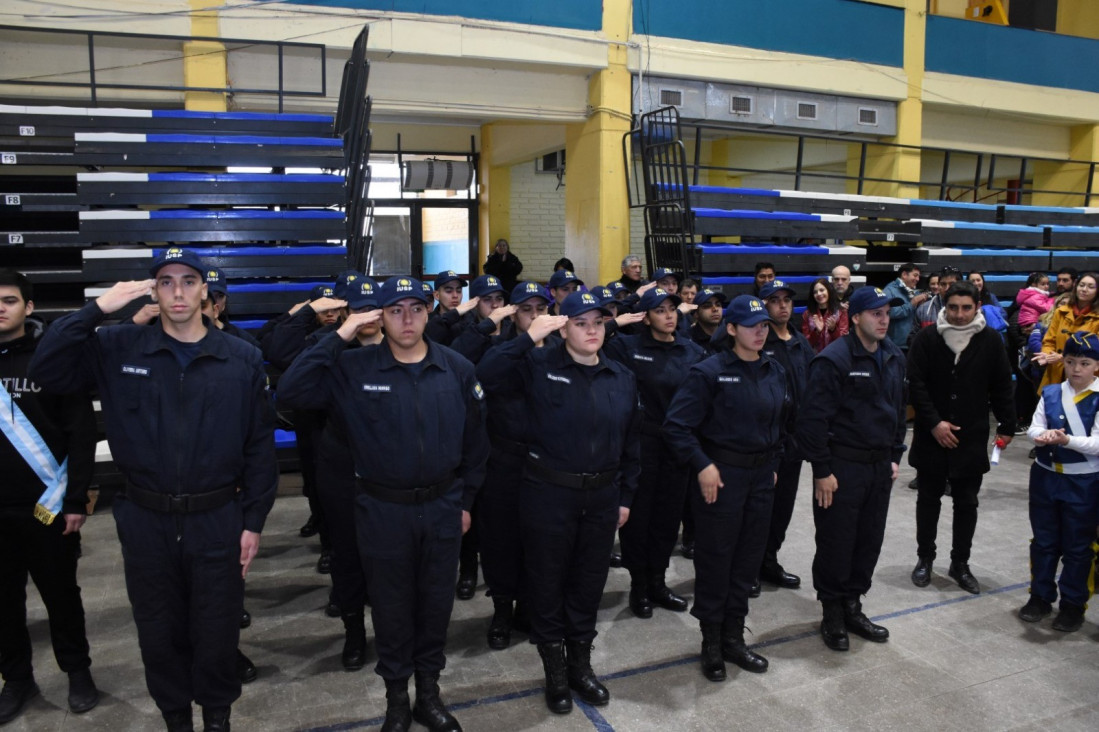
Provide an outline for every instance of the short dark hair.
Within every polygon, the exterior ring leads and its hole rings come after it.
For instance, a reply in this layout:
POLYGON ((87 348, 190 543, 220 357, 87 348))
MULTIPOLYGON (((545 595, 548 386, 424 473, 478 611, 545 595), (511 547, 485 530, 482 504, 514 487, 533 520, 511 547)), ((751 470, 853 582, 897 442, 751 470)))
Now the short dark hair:
POLYGON ((33 287, 29 279, 22 273, 10 268, 0 269, 0 286, 12 286, 18 288, 25 303, 33 300, 33 287))
POLYGON ((685 278, 679 283, 680 291, 684 288, 691 287, 700 288, 699 283, 695 280, 691 278, 685 278))
POLYGON ((769 269, 776 272, 774 265, 769 262, 757 262, 754 266, 754 274, 757 275, 764 269, 769 269))
POLYGON ((981 296, 977 289, 972 283, 963 280, 959 280, 949 287, 942 299, 944 304, 948 302, 951 297, 958 296, 967 297, 973 300, 976 305, 981 305, 981 296))
POLYGON ((1036 272, 1031 273, 1028 277, 1026 281, 1026 286, 1029 287, 1036 284, 1044 278, 1048 279, 1047 273, 1043 272, 1036 272))
POLYGON ((571 260, 565 257, 561 257, 554 265, 554 271, 562 269, 575 272, 575 267, 571 261, 571 260))
POLYGON ((898 271, 901 274, 907 274, 913 271, 919 271, 920 267, 916 264, 912 262, 907 262, 901 266, 898 271))
POLYGON ((961 272, 957 267, 950 265, 945 265, 938 273, 940 280, 944 277, 953 277, 957 279, 961 279, 961 272))
POLYGON ((1078 271, 1074 267, 1066 266, 1059 269, 1057 273, 1058 275, 1063 274, 1069 274, 1073 280, 1077 279, 1079 275, 1078 271))

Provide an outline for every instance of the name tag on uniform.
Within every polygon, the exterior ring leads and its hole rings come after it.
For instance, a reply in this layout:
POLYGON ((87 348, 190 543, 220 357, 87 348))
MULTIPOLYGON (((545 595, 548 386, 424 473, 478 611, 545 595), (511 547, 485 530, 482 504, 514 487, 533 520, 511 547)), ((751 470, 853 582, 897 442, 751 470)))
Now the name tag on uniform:
POLYGON ((768 356, 774 356, 776 351, 770 350, 771 351, 765 350, 764 349, 763 353, 768 356))
POLYGON ((146 377, 150 376, 150 371, 148 367, 128 365, 121 365, 121 373, 129 375, 136 375, 146 377))
POLYGON ((391 385, 369 384, 363 384, 361 389, 365 392, 391 392, 391 385))
POLYGON ((547 373, 547 377, 549 380, 567 384, 571 384, 571 379, 566 377, 550 373, 547 373))
POLYGON ((653 362, 654 359, 651 357, 635 353, 636 354, 632 354, 632 358, 636 360, 647 362, 653 362))
POLYGON ((849 377, 860 377, 869 378, 873 375, 868 371, 849 371, 849 377))
POLYGON ((740 383, 742 378, 738 376, 718 376, 718 383, 740 383))

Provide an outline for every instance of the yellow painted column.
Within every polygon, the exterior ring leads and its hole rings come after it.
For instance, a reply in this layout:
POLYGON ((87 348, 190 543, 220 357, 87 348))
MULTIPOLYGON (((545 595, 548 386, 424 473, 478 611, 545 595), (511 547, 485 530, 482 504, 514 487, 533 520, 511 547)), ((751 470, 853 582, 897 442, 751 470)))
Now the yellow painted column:
POLYGON ((481 126, 481 147, 478 170, 479 192, 479 258, 478 267, 484 263, 498 239, 503 238, 510 240, 511 187, 510 166, 492 166, 491 161, 495 142, 494 137, 496 125, 490 123, 481 126))
MULTIPOLYGON (((185 86, 224 88, 228 82, 227 61, 224 44, 212 41, 191 41, 183 43, 183 77, 185 86)), ((213 37, 220 36, 219 24, 217 11, 208 9, 211 5, 208 0, 190 0, 191 12, 191 35, 213 37)), ((227 111, 227 95, 219 92, 184 92, 184 109, 199 111, 227 111)))
MULTIPOLYGON (((1081 125, 1072 128, 1070 135, 1069 159, 1077 162, 1034 162, 1032 176, 1034 190, 1063 191, 1063 193, 1033 193, 1030 204, 1043 206, 1085 206, 1084 194, 1087 190, 1091 161, 1099 161, 1099 125, 1081 125)), ((1091 205, 1099 205, 1099 174, 1091 181, 1091 189, 1094 194, 1091 205)))
POLYGON ((603 0, 603 33, 612 44, 608 47, 608 69, 593 74, 589 84, 588 102, 591 111, 586 122, 568 125, 566 132, 566 171, 565 204, 566 230, 565 253, 576 266, 582 278, 596 278, 588 286, 619 278, 621 259, 629 252, 630 236, 629 208, 622 152, 622 137, 631 127, 631 76, 627 66, 627 47, 631 25, 631 0, 603 0))
MULTIPOLYGON (((897 105, 897 135, 886 142, 917 146, 922 145, 922 89, 925 65, 926 25, 926 0, 905 0, 903 68, 907 79, 907 97, 897 105)), ((867 195, 880 195, 904 197, 920 197, 919 185, 921 160, 919 149, 895 148, 870 145, 867 150, 866 177, 907 181, 910 183, 864 183, 863 193, 867 195)))

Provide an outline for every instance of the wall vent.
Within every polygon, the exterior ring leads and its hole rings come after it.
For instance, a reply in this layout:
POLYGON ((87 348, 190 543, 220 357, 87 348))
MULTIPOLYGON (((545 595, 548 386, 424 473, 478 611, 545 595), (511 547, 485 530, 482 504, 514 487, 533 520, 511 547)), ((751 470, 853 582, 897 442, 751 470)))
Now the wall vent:
POLYGON ((878 110, 871 108, 860 107, 858 110, 858 124, 862 125, 877 126, 878 124, 878 110))
POLYGON ((797 104, 797 119, 813 120, 817 119, 817 103, 799 102, 797 104))
POLYGON ((660 106, 682 106, 683 102, 683 93, 681 90, 669 89, 660 89, 660 106))
POLYGON ((753 98, 748 96, 737 96, 733 95, 731 99, 730 110, 733 114, 744 115, 751 115, 754 109, 753 98))

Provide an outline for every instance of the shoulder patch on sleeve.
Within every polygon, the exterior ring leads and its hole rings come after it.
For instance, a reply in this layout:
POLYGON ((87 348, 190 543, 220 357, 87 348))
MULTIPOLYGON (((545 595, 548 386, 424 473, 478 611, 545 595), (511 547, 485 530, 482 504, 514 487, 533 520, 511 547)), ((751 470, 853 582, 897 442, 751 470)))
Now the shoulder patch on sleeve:
POLYGON ((484 392, 482 387, 478 380, 474 382, 473 392, 474 398, 478 400, 484 400, 484 392))

